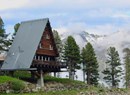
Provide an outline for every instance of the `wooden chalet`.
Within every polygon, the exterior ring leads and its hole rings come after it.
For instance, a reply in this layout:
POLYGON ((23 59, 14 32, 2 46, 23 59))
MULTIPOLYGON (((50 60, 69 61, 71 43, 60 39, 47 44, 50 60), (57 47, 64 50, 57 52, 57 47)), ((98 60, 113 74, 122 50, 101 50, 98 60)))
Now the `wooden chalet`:
POLYGON ((2 66, 1 70, 13 71, 18 70, 27 70, 31 71, 33 75, 37 75, 39 74, 42 79, 43 75, 43 72, 59 72, 62 67, 65 67, 59 62, 57 62, 56 57, 60 56, 59 55, 54 39, 52 31, 48 17, 44 19, 40 19, 28 21, 21 22, 20 26, 17 33, 12 45, 7 54, 7 56, 2 66))
POLYGON ((59 72, 61 67, 63 67, 56 59, 56 57, 60 56, 59 55, 58 50, 57 50, 53 35, 51 27, 49 21, 46 25, 46 26, 43 33, 39 44, 34 57, 33 60, 31 67, 32 68, 37 68, 38 70, 42 69, 44 73, 45 72, 59 72))

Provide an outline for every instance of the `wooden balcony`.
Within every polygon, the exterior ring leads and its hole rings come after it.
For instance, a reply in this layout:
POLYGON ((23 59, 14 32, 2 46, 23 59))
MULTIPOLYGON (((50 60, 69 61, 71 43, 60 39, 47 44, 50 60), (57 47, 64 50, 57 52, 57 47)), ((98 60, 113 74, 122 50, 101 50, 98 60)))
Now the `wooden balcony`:
POLYGON ((60 66, 59 62, 53 61, 45 61, 37 60, 33 60, 32 65, 36 64, 34 65, 38 64, 45 65, 56 66, 60 66))
POLYGON ((37 60, 33 60, 31 67, 32 68, 37 68, 37 70, 40 70, 41 69, 45 72, 60 72, 60 69, 64 66, 58 62, 52 61, 45 61, 37 60))

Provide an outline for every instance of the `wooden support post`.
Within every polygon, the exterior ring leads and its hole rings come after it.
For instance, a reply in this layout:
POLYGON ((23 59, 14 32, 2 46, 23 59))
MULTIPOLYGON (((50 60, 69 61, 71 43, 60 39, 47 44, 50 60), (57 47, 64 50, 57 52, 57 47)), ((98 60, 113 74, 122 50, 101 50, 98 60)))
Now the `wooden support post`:
POLYGON ((41 69, 40 73, 40 77, 41 83, 41 87, 44 87, 44 80, 43 71, 41 69))

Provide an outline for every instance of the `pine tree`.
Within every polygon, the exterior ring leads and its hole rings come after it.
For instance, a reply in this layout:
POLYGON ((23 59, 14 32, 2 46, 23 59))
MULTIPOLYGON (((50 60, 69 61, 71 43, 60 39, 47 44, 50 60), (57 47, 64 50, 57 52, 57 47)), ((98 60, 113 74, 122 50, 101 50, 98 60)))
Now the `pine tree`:
POLYGON ((8 50, 10 45, 10 40, 7 39, 8 35, 5 33, 4 24, 4 23, 1 17, 0 18, 0 53, 1 53, 8 50))
POLYGON ((85 78, 85 72, 86 74, 85 69, 85 64, 86 54, 87 54, 85 49, 84 46, 81 53, 81 57, 82 61, 81 59, 83 66, 83 77, 84 83, 86 79, 85 78))
POLYGON ((20 26, 20 23, 16 23, 18 24, 15 24, 14 28, 14 32, 12 36, 12 41, 16 35, 17 32, 20 26))
MULTIPOLYGON (((61 39, 57 31, 55 30, 53 30, 53 34, 56 45, 57 48, 59 53, 59 57, 57 57, 57 61, 60 62, 63 60, 62 55, 62 51, 63 47, 61 39)), ((57 76, 58 77, 60 77, 60 73, 58 71, 57 76)), ((55 74, 53 75, 56 75, 56 72, 54 72, 55 74)))
POLYGON ((66 63, 68 67, 69 73, 69 78, 73 80, 74 80, 74 77, 75 69, 79 69, 79 67, 78 63, 80 63, 80 53, 79 46, 77 45, 75 40, 72 36, 68 36, 68 37, 64 46, 64 60, 66 63))
POLYGON ((14 29, 14 33, 12 35, 12 39, 10 41, 11 45, 12 44, 17 32, 20 26, 20 23, 16 23, 18 24, 15 24, 14 29))
POLYGON ((81 52, 82 58, 82 60, 84 64, 84 71, 86 72, 87 78, 87 83, 90 85, 97 85, 98 83, 99 74, 98 71, 98 66, 99 68, 98 64, 95 52, 94 53, 93 45, 92 47, 91 43, 87 43, 86 47, 85 45, 85 48, 82 49, 82 54, 81 52))
POLYGON ((123 51, 125 54, 124 60, 125 62, 125 79, 126 83, 125 81, 126 88, 130 87, 130 49, 129 48, 125 48, 123 51))
POLYGON ((120 82, 119 76, 120 77, 121 76, 122 68, 120 67, 121 65, 119 56, 118 51, 116 51, 115 47, 110 47, 108 50, 108 54, 107 52, 108 55, 106 63, 108 66, 109 67, 105 67, 107 68, 103 71, 104 76, 105 74, 104 80, 105 78, 106 82, 111 83, 111 85, 113 88, 118 86, 118 82, 120 82))
POLYGON ((63 47, 61 39, 57 31, 55 30, 53 30, 54 39, 56 44, 57 50, 58 48, 59 56, 57 60, 60 61, 62 60, 62 51, 63 47))
POLYGON ((5 37, 6 35, 5 34, 4 23, 1 17, 0 18, 0 37, 5 37))

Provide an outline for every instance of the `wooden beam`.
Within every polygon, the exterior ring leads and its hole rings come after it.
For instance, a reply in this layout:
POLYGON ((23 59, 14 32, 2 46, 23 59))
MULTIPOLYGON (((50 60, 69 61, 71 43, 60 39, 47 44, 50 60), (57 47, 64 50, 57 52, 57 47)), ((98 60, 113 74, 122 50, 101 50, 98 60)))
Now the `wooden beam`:
POLYGON ((41 69, 40 73, 40 77, 41 83, 41 87, 44 87, 44 80, 43 71, 41 69))

